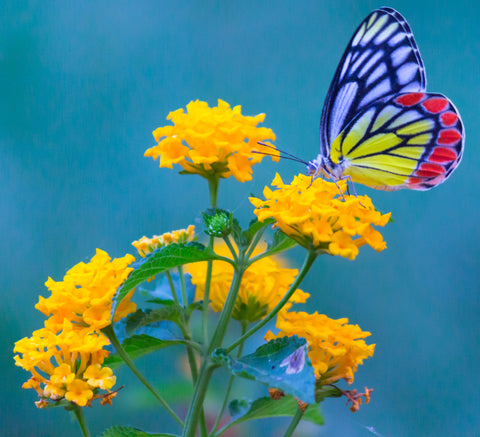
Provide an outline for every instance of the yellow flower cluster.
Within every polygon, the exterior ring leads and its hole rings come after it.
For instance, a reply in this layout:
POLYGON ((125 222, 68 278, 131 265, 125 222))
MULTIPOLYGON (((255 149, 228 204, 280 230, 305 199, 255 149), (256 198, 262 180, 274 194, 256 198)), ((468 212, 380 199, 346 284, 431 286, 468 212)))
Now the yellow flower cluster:
MULTIPOLYGON (((339 255, 353 260, 358 254, 358 248, 366 244, 378 251, 384 250, 386 246, 382 236, 372 225, 383 226, 390 220, 390 213, 383 215, 374 209, 371 199, 367 196, 361 196, 345 195, 343 200, 339 195, 338 187, 333 183, 317 178, 312 182, 311 177, 304 175, 297 175, 290 185, 284 184, 281 178, 277 173, 272 183, 276 190, 265 187, 263 194, 266 200, 250 197, 251 202, 256 208, 254 212, 260 221, 273 217, 276 221, 276 226, 304 247, 333 255, 339 255)), ((339 181, 342 190, 346 189, 345 181, 339 181)))
MULTIPOLYGON (((89 405, 94 399, 101 398, 103 403, 110 403, 113 393, 97 394, 98 390, 110 390, 117 380, 111 369, 102 365, 109 352, 103 348, 109 344, 108 339, 100 330, 112 323, 112 300, 116 291, 133 269, 128 266, 135 258, 131 255, 112 260, 106 252, 98 249, 96 254, 89 263, 79 263, 67 272, 63 281, 57 282, 49 278, 45 284, 51 291, 51 296, 47 298, 40 297, 36 308, 49 317, 44 323, 44 328, 34 331, 32 337, 19 340, 15 344, 14 352, 18 354, 14 358, 17 365, 32 373, 32 377, 22 387, 35 389, 41 398, 36 406, 42 407, 46 405, 48 399, 55 401, 65 399, 81 406, 89 405)), ((118 320, 135 311, 136 305, 130 301, 133 291, 122 301, 114 316, 114 321, 118 320)))
POLYGON ((363 363, 363 360, 373 356, 375 345, 367 345, 363 339, 372 334, 362 331, 358 325, 350 325, 347 318, 335 320, 319 313, 310 314, 303 312, 290 312, 283 310, 277 316, 276 327, 281 331, 276 336, 271 332, 266 333, 265 340, 287 336, 297 335, 306 339, 309 346, 309 357, 312 363, 317 378, 322 385, 331 384, 343 378, 350 384, 353 382, 355 373, 359 365, 363 363))
MULTIPOLYGON (((267 257, 252 264, 245 272, 241 284, 237 300, 232 315, 234 319, 250 323, 262 318, 270 312, 284 296, 298 273, 297 269, 284 268, 279 258, 267 257)), ((233 276, 233 267, 228 263, 221 261, 213 261, 211 283, 209 296, 213 310, 218 312, 222 310, 225 303, 233 276)), ((196 300, 202 300, 204 296, 207 263, 199 262, 185 266, 185 271, 192 276, 191 282, 196 286, 196 300)), ((289 302, 284 308, 290 308, 293 303, 304 303, 310 295, 300 290, 296 290, 289 302)), ((221 244, 215 247, 215 252, 220 255, 231 258, 231 254, 225 244, 221 244)), ((257 249, 254 254, 259 253, 261 249, 257 249)))
POLYGON ((145 155, 156 159, 160 156, 160 167, 172 168, 172 164, 179 164, 185 173, 198 174, 208 179, 213 178, 227 178, 233 175, 238 181, 243 182, 252 179, 252 166, 262 160, 263 155, 251 153, 254 150, 258 150, 257 141, 274 140, 275 136, 272 130, 264 127, 257 127, 258 123, 263 122, 266 114, 260 114, 253 117, 241 115, 241 106, 230 107, 228 103, 218 99, 218 106, 210 108, 207 103, 197 100, 189 103, 186 107, 186 113, 182 108, 172 112, 168 115, 167 119, 172 121, 174 125, 161 127, 155 130, 153 134, 158 145, 146 150, 145 155))
POLYGON ((144 257, 155 250, 172 243, 185 243, 193 241, 195 237, 195 225, 191 225, 186 229, 176 230, 159 236, 155 235, 151 238, 143 237, 136 241, 132 242, 132 245, 137 249, 140 256, 144 257))

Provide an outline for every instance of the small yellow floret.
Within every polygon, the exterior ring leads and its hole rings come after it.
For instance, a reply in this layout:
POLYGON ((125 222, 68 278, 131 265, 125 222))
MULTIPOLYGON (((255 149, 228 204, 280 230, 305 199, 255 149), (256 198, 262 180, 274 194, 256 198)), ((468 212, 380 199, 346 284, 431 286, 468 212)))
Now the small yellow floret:
POLYGON ((194 241, 195 237, 195 225, 190 225, 185 229, 175 230, 169 233, 165 233, 162 235, 154 235, 153 237, 149 238, 145 236, 136 241, 132 242, 132 245, 137 249, 140 256, 144 257, 155 250, 172 243, 185 243, 194 241))

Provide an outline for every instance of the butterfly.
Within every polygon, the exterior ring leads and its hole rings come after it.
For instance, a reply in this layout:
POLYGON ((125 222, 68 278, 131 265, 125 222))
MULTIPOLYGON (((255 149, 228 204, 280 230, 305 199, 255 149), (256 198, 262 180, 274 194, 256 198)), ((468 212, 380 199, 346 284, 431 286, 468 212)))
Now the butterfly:
POLYGON ((343 55, 327 94, 320 121, 320 154, 307 164, 307 172, 314 177, 322 174, 336 181, 346 179, 377 189, 394 190, 405 188, 417 190, 428 190, 444 182, 458 165, 462 157, 465 135, 460 115, 451 101, 442 94, 427 92, 425 68, 410 27, 403 16, 392 8, 384 7, 370 13, 357 28, 343 55))

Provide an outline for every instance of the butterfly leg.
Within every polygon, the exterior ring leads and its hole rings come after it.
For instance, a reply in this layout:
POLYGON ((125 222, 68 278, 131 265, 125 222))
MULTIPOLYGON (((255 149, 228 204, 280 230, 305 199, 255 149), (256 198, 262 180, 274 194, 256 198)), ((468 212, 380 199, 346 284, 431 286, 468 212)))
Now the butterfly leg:
MULTIPOLYGON (((354 196, 358 198, 357 192, 356 192, 354 183, 350 175, 344 175, 346 176, 342 176, 339 180, 347 180, 347 192, 349 192, 349 186, 348 182, 350 182, 350 183, 352 190, 354 196)), ((359 203, 362 207, 366 208, 360 201, 359 203)))

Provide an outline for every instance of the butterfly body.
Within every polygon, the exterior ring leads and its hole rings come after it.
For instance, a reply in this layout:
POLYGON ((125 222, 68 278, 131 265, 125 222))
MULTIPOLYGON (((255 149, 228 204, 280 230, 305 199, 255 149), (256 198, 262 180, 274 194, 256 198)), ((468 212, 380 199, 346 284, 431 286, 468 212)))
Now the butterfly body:
POLYGON ((382 8, 371 13, 360 25, 350 41, 335 74, 323 108, 320 126, 320 154, 307 164, 307 173, 316 176, 322 174, 335 180, 348 179, 377 189, 394 190, 405 188, 419 190, 428 190, 446 180, 459 163, 463 154, 464 130, 459 113, 448 98, 438 93, 426 93, 425 68, 408 23, 399 13, 390 8, 382 8))

